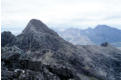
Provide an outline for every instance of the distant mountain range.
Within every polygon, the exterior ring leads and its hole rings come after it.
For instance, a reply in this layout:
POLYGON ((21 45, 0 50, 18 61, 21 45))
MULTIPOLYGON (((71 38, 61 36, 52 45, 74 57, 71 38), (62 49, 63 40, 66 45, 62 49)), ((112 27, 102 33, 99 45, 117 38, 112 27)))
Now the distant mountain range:
POLYGON ((106 42, 110 43, 115 46, 120 47, 121 45, 121 30, 105 25, 98 25, 94 28, 90 28, 83 30, 82 29, 70 28, 63 31, 58 31, 58 32, 60 35, 61 36, 66 40, 74 44, 85 45, 92 44, 96 44, 98 45, 104 42, 106 42))

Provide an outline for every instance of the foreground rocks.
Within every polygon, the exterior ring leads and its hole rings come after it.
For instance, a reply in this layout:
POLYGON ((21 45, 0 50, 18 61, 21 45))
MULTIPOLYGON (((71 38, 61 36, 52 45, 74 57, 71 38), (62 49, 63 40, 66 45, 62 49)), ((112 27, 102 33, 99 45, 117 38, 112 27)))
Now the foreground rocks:
MULTIPOLYGON (((121 51, 116 48, 106 44, 105 43, 100 46, 93 45, 79 46, 75 46, 68 42, 64 40, 55 32, 48 28, 45 24, 38 20, 32 19, 24 30, 21 34, 9 40, 9 38, 5 38, 5 34, 7 33, 3 33, 2 37, 8 42, 4 43, 7 45, 2 46, 1 54, 2 58, 1 57, 2 63, 2 80, 120 80, 121 78, 121 51), (14 44, 11 44, 11 40, 13 42, 14 40, 14 44)), ((8 33, 7 36, 9 37, 8 33)))
MULTIPOLYGON (((27 55, 29 54, 21 53, 17 53, 16 50, 16 47, 5 47, 3 48, 2 49, 2 80, 12 80, 10 79, 15 80, 67 80, 73 78, 77 79, 75 78, 78 77, 74 74, 73 74, 72 70, 67 67, 55 64, 56 65, 46 64, 45 64, 40 61, 36 61, 32 60, 31 54, 27 55), (10 49, 15 49, 13 50, 10 49)), ((17 50, 19 52, 21 52, 21 50, 17 50)))
POLYGON ((1 36, 1 43, 2 41, 1 45, 2 47, 7 46, 11 46, 15 44, 16 38, 11 32, 7 31, 6 31, 2 33, 1 36))

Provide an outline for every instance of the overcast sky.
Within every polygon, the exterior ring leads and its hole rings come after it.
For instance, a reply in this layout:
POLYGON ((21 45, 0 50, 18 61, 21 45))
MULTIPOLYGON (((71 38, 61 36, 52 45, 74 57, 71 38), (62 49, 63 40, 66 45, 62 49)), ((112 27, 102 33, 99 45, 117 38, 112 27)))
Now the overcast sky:
POLYGON ((29 21, 30 19, 34 18, 39 19, 49 26, 50 27, 65 27, 65 28, 70 26, 71 27, 85 28, 89 27, 93 27, 99 24, 106 24, 113 27, 120 28, 121 30, 121 0, 2 0, 2 29, 19 30, 23 29, 29 21))

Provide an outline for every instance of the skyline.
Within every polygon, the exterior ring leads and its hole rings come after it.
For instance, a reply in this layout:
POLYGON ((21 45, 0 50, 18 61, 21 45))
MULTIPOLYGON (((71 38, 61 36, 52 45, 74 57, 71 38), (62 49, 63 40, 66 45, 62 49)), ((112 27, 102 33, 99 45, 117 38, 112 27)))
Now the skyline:
POLYGON ((14 30, 18 29, 20 30, 25 28, 30 19, 34 19, 32 18, 38 19, 45 23, 46 24, 50 27, 67 28, 72 27, 76 28, 80 28, 84 29, 90 27, 94 28, 96 25, 103 24, 111 26, 116 28, 121 29, 121 4, 120 6, 121 0, 84 0, 86 1, 80 0, 65 0, 67 1, 61 0, 43 0, 45 1, 40 0, 36 0, 36 2, 32 0, 14 0, 10 1, 6 0, 2 0, 2 4, 1 2, 2 8, 2 29, 14 30))

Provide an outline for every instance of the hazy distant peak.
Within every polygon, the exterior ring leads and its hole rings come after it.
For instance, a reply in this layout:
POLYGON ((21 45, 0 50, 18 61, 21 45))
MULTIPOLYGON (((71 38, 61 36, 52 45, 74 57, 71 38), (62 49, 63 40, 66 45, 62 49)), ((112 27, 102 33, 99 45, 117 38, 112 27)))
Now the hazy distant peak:
POLYGON ((97 29, 110 29, 113 28, 107 25, 98 25, 94 28, 97 29))
POLYGON ((108 27, 110 26, 103 24, 98 24, 97 27, 102 27, 100 26, 108 27))

